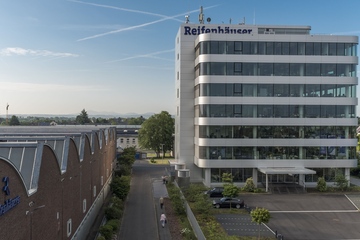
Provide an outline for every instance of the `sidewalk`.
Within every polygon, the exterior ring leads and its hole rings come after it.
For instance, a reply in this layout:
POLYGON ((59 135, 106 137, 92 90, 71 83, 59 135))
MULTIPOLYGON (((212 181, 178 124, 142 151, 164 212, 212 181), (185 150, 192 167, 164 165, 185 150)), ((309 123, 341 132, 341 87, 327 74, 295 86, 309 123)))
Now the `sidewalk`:
POLYGON ((166 212, 165 205, 161 210, 159 201, 160 197, 167 198, 168 198, 168 193, 166 187, 163 183, 161 179, 154 179, 153 182, 153 195, 155 207, 157 218, 157 222, 159 237, 160 240, 171 240, 171 236, 170 231, 167 224, 166 224, 164 228, 161 227, 160 220, 160 216, 163 212, 166 216, 166 212))

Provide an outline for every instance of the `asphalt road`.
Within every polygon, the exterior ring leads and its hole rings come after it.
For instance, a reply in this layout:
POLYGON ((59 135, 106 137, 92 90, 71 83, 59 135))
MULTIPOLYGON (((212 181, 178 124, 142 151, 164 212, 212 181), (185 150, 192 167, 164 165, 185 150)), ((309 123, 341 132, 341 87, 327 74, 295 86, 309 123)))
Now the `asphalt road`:
POLYGON ((360 213, 357 209, 360 197, 359 195, 348 195, 335 193, 333 194, 284 194, 244 195, 243 197, 248 205, 253 208, 258 207, 263 207, 269 210, 271 215, 271 219, 267 225, 272 231, 276 231, 284 236, 284 239, 301 240, 350 240, 360 239, 360 213))
POLYGON ((144 239, 159 240, 158 221, 155 208, 153 194, 153 179, 161 179, 161 176, 164 175, 164 166, 154 165, 150 165, 145 161, 141 160, 137 160, 133 166, 131 185, 131 189, 125 204, 125 209, 123 219, 118 237, 119 240, 146 240, 144 239))

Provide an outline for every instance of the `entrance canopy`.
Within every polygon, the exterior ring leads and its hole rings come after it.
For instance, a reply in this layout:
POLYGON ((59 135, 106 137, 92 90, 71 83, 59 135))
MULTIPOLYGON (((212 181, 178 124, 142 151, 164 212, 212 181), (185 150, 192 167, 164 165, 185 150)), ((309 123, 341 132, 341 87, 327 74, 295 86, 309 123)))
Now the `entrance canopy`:
POLYGON ((265 174, 316 174, 316 171, 309 169, 301 167, 292 167, 294 168, 288 167, 290 168, 258 168, 259 171, 265 174))

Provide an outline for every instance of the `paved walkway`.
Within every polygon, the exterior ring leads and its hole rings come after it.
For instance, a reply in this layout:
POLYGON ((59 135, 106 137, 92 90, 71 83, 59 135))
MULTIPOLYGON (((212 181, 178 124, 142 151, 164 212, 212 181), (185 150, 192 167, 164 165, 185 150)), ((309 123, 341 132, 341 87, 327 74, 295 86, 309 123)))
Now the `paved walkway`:
MULTIPOLYGON (((163 212, 166 216, 166 212, 165 205, 162 210, 160 207, 160 202, 159 204, 160 197, 167 198, 168 194, 166 186, 163 184, 161 179, 154 179, 153 182, 153 193, 154 201, 157 217, 159 219, 160 219, 160 216, 163 212)), ((166 223, 165 228, 162 228, 159 220, 158 220, 158 224, 159 238, 161 240, 171 240, 171 236, 170 231, 167 224, 166 223)))

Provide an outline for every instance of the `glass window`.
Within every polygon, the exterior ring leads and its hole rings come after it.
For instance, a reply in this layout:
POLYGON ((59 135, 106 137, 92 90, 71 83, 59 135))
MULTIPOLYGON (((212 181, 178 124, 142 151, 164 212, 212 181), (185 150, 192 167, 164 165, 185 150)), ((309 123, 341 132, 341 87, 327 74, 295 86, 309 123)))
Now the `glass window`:
POLYGON ((243 96, 255 96, 254 91, 255 89, 256 91, 256 85, 252 84, 242 84, 242 92, 243 96))
POLYGON ((321 76, 336 76, 336 64, 321 64, 321 76))
POLYGON ((227 54, 234 54, 234 42, 232 41, 228 41, 230 42, 226 42, 227 48, 227 54))
POLYGON ((337 72, 337 76, 350 76, 350 66, 347 64, 337 64, 336 67, 337 67, 336 72, 337 72))
POLYGON ((273 95, 273 84, 258 84, 257 92, 257 96, 260 97, 272 97, 273 95))
POLYGON ((321 55, 321 43, 319 43, 315 42, 313 45, 314 55, 321 55))
POLYGON ((218 45, 219 43, 218 53, 221 54, 226 54, 227 50, 226 43, 226 41, 219 41, 218 45))
POLYGON ((234 43, 234 53, 237 54, 241 54, 242 52, 242 42, 237 41, 235 42, 234 43))
POLYGON ((246 118, 248 118, 246 117, 251 118, 255 116, 254 114, 254 110, 256 110, 256 107, 253 105, 243 105, 242 108, 242 117, 246 118))
POLYGON ((329 43, 329 55, 335 56, 337 52, 336 49, 336 43, 329 43))
POLYGON ((226 96, 234 96, 234 85, 232 84, 226 84, 226 96))
POLYGON ((320 64, 314 63, 307 63, 306 66, 306 74, 304 75, 309 76, 320 76, 320 64))
POLYGON ((281 42, 275 42, 274 45, 274 55, 281 55, 282 54, 281 50, 282 50, 281 42))
POLYGON ((233 90, 234 88, 233 95, 236 96, 242 96, 242 84, 233 84, 233 90))
POLYGON ((289 105, 274 105, 274 117, 277 118, 288 118, 289 116, 289 105))
POLYGON ((336 107, 332 105, 322 105, 321 108, 321 118, 334 118, 335 116, 336 111, 336 107))
POLYGON ((282 54, 283 55, 289 55, 290 52, 289 47, 289 42, 283 42, 282 44, 281 42, 282 54))
POLYGON ((218 54, 219 52, 219 45, 217 41, 212 41, 210 42, 211 50, 211 54, 218 54))
POLYGON ((306 48, 305 54, 308 55, 314 55, 314 43, 310 42, 306 42, 305 45, 305 50, 306 48))
POLYGON ((289 64, 287 63, 274 63, 274 76, 289 76, 289 64))
POLYGON ((305 43, 303 42, 299 42, 298 45, 298 55, 305 55, 305 43))
POLYGON ((300 110, 299 112, 300 107, 297 105, 290 105, 289 108, 289 116, 292 118, 299 118, 300 116, 300 110))
POLYGON ((210 54, 210 42, 200 42, 200 54, 210 54))
POLYGON ((289 84, 276 84, 274 87, 274 96, 279 97, 288 97, 289 95, 289 84))
POLYGON ((337 43, 337 53, 336 55, 340 56, 344 56, 345 54, 345 44, 343 43, 337 43))
POLYGON ((234 64, 234 75, 241 75, 242 71, 242 63, 236 62, 234 64))
POLYGON ((273 138, 273 127, 271 126, 258 126, 257 132, 258 138, 273 138))
POLYGON ((272 76, 273 74, 273 64, 271 63, 258 63, 258 70, 259 74, 257 75, 262 76, 272 76))
POLYGON ((300 97, 301 95, 301 94, 300 90, 304 88, 304 85, 300 84, 290 84, 290 91, 289 89, 290 93, 290 96, 293 97, 300 97))
POLYGON ((308 97, 319 97, 321 92, 320 89, 320 84, 309 84, 305 85, 305 96, 308 97))
POLYGON ((258 117, 268 118, 272 118, 273 116, 273 105, 258 105, 257 111, 258 117))
POLYGON ((266 42, 266 55, 273 55, 274 53, 274 42, 266 42))
POLYGON ((335 84, 325 84, 321 85, 321 97, 334 97, 335 95, 335 91, 336 89, 335 84))
POLYGON ((266 42, 259 42, 258 46, 259 48, 259 55, 265 55, 266 53, 266 42))
POLYGON ((224 62, 211 62, 210 65, 211 66, 210 69, 211 73, 209 74, 214 75, 226 75, 226 63, 224 62))
POLYGON ((242 53, 245 54, 250 54, 251 52, 250 42, 242 42, 243 46, 242 47, 242 53))
POLYGON ((247 76, 252 76, 257 75, 257 63, 242 63, 242 75, 247 76))
POLYGON ((346 107, 348 106, 339 105, 337 106, 336 107, 336 117, 339 118, 346 118, 349 116, 346 116, 346 107))
POLYGON ((324 55, 329 55, 329 44, 327 43, 321 43, 321 54, 324 55))
POLYGON ((298 52, 297 43, 298 42, 290 42, 290 46, 289 44, 290 48, 290 55, 298 55, 297 50, 298 52))
POLYGON ((258 42, 251 42, 251 54, 258 54, 258 42))
POLYGON ((290 63, 290 71, 289 75, 292 76, 303 76, 304 74, 304 64, 302 63, 290 63))
POLYGON ((225 84, 210 84, 210 96, 226 96, 226 91, 225 84))
POLYGON ((319 118, 320 116, 320 106, 318 105, 305 105, 305 118, 319 118))

